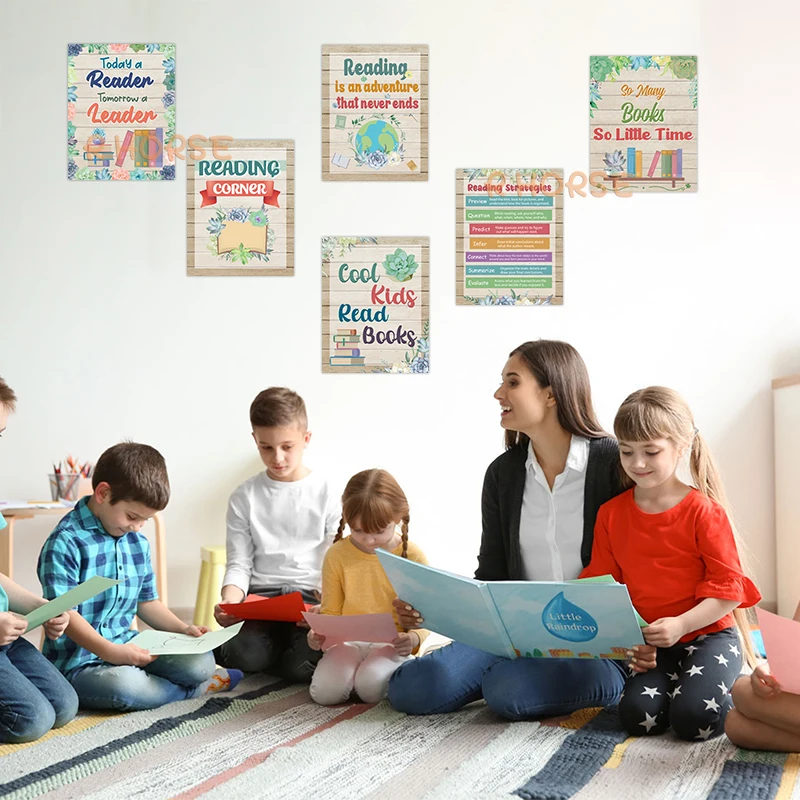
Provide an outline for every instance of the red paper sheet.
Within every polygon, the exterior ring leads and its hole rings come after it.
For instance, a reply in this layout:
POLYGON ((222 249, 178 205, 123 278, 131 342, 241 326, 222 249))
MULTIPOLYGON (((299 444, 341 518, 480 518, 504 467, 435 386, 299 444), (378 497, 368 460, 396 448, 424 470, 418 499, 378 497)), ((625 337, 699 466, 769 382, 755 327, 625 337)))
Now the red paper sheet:
POLYGON ((249 594, 242 603, 229 603, 220 605, 221 609, 226 613, 244 620, 278 621, 287 622, 300 622, 304 620, 302 614, 311 606, 304 602, 300 592, 293 592, 285 595, 281 595, 271 598, 265 598, 259 595, 249 594))

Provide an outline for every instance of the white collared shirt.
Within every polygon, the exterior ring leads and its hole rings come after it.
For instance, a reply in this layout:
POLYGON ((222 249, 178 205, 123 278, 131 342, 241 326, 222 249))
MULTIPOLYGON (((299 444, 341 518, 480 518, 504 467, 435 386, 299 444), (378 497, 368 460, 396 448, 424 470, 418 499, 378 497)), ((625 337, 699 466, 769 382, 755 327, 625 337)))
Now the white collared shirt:
POLYGON ((584 490, 590 442, 587 438, 573 435, 564 471, 555 478, 552 492, 529 442, 520 524, 520 550, 526 579, 533 581, 563 581, 577 578, 582 569, 581 550, 584 528, 584 490))

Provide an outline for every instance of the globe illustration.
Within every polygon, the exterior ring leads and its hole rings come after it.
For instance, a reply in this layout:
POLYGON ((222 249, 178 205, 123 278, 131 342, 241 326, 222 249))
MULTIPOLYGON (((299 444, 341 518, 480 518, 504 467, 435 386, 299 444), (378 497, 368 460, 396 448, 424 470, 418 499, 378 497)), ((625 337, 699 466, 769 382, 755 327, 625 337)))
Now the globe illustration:
POLYGON ((379 151, 390 153, 394 151, 399 143, 399 137, 397 131, 383 120, 373 119, 364 124, 357 132, 355 138, 355 143, 357 151, 365 156, 372 152, 379 151))

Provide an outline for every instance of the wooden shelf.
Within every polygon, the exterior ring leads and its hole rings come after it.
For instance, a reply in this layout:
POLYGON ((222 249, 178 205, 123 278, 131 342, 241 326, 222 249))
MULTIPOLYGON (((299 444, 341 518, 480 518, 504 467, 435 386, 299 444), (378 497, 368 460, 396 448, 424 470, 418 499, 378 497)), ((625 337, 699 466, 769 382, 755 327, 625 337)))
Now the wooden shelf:
POLYGON ((612 183, 612 188, 616 191, 618 182, 634 183, 638 182, 647 183, 663 182, 668 183, 672 182, 672 187, 675 188, 677 183, 685 180, 683 176, 667 177, 654 177, 650 178, 644 177, 632 177, 625 175, 617 175, 613 176, 605 176, 604 180, 612 183))
POLYGON ((800 374, 790 376, 786 376, 772 380, 772 388, 773 390, 800 384, 800 374))

